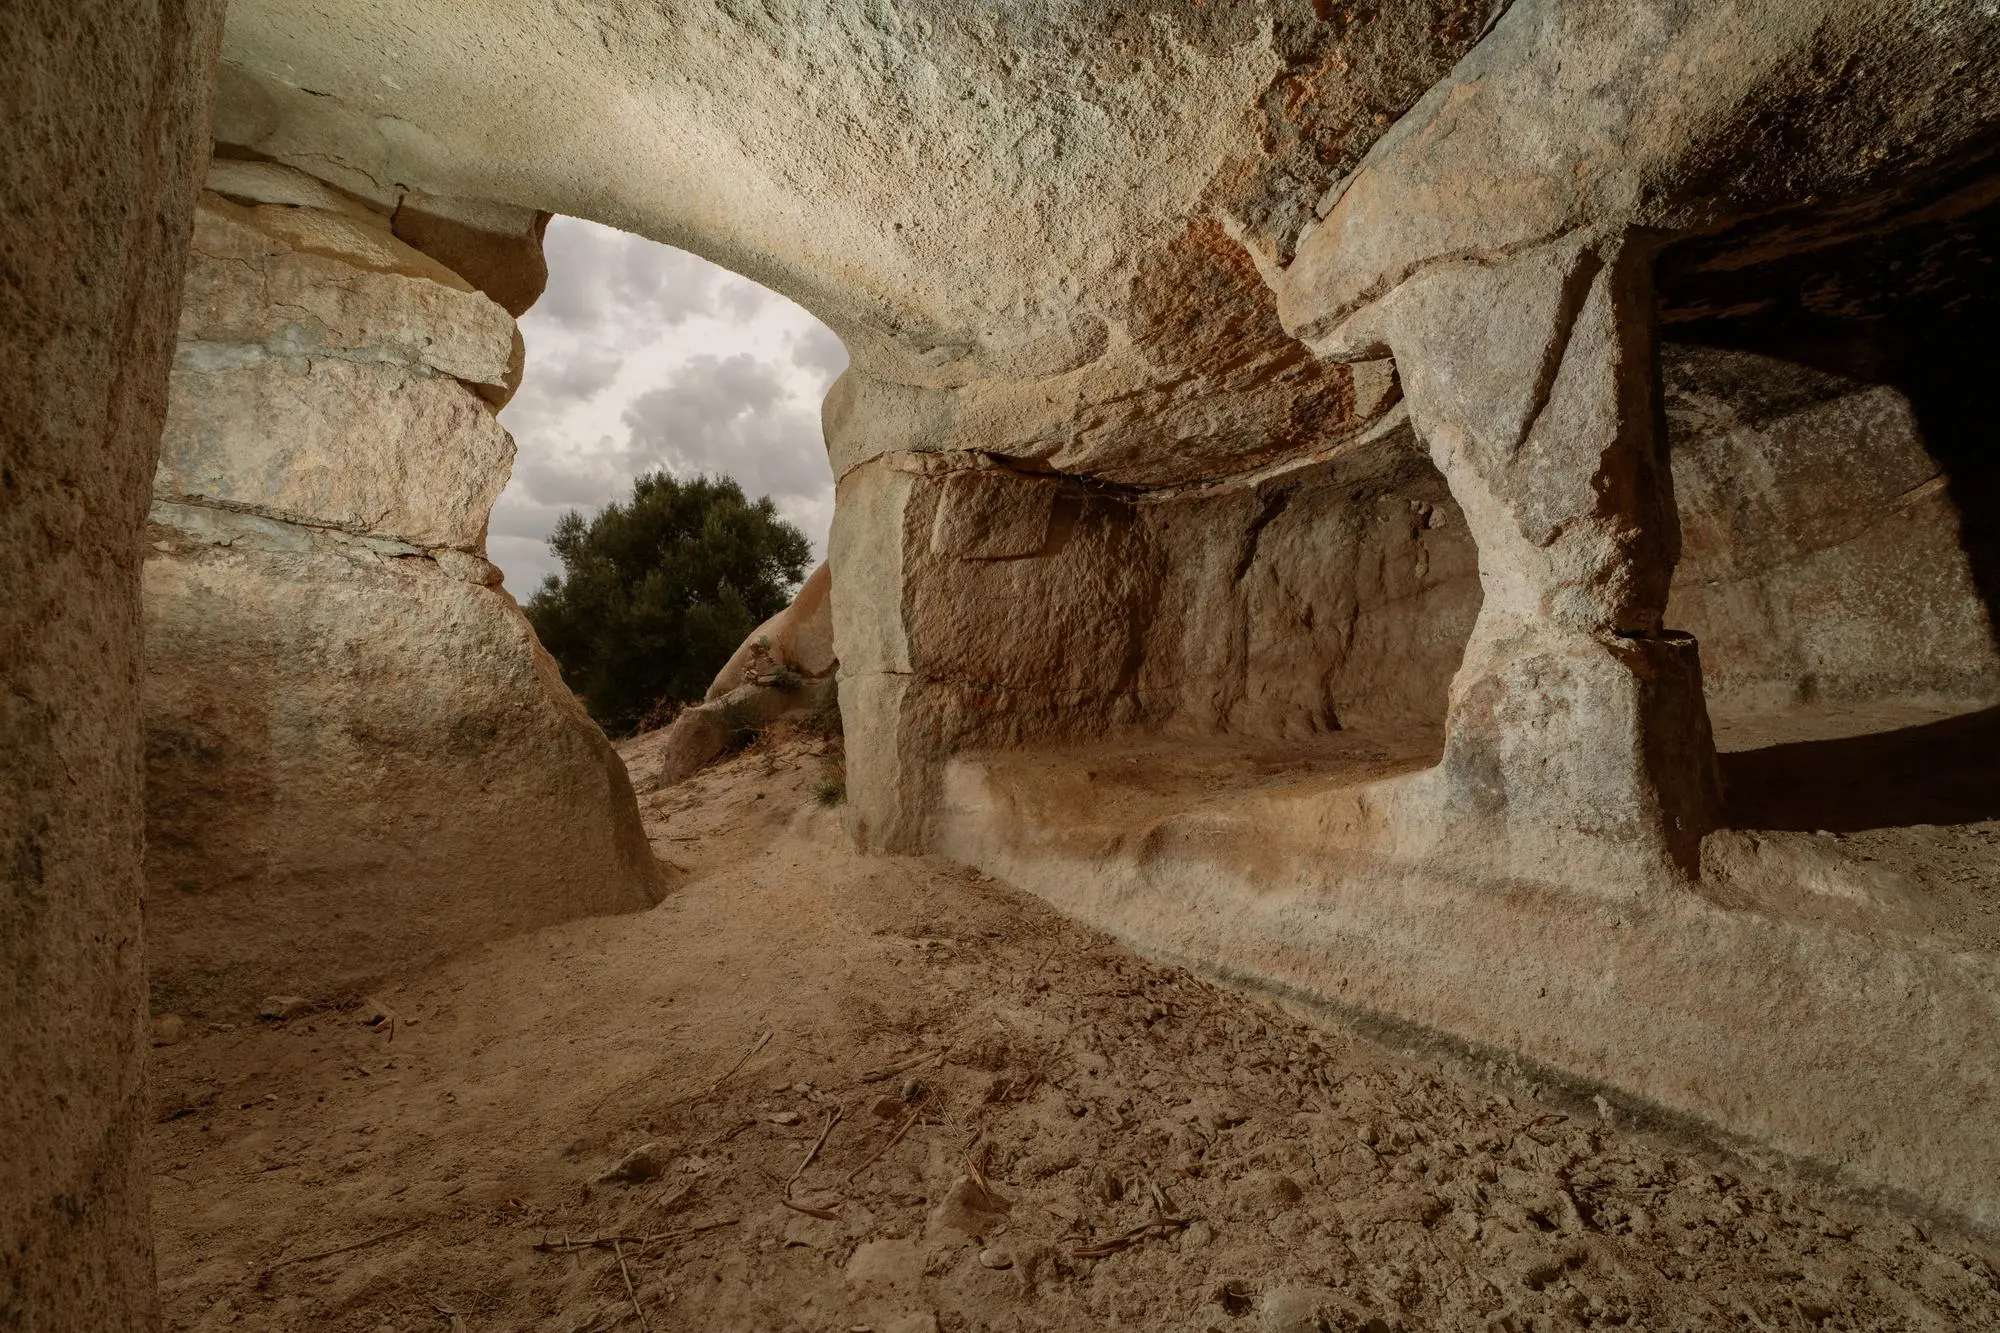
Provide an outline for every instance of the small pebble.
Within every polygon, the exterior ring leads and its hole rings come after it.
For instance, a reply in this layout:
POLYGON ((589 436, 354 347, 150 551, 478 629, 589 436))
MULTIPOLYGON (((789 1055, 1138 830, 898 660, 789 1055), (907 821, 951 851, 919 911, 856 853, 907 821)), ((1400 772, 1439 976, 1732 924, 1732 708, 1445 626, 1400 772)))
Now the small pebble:
POLYGON ((770 1123, 782 1126, 793 1126, 799 1124, 802 1118, 796 1111, 784 1111, 767 1116, 770 1123))
POLYGON ((264 1019, 281 1021, 292 1018, 304 1012, 310 1005, 305 997, 286 995, 273 995, 263 999, 259 1008, 259 1016, 264 1019))
POLYGON ((664 1173, 664 1162, 659 1143, 649 1143, 632 1149, 614 1166, 598 1178, 600 1182, 614 1182, 637 1183, 652 1180, 664 1173))
POLYGON ((154 1046, 165 1046, 177 1043, 185 1036, 185 1024, 183 1018, 173 1014, 163 1014, 154 1018, 151 1025, 151 1041, 154 1046))
POLYGON ((1012 1267, 1013 1259, 1009 1251, 999 1247, 988 1247, 979 1252, 978 1259, 981 1265, 992 1270, 1006 1270, 1012 1267))

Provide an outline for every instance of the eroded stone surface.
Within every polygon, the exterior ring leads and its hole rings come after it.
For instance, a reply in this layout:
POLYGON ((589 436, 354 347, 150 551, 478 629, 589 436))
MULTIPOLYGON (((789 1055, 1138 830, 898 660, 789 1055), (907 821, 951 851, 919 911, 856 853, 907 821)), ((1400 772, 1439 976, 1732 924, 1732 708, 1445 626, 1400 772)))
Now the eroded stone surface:
MULTIPOLYGON (((1862 0, 1799 6, 1752 0, 1717 7, 1409 4, 1367 10, 1159 5, 1134 14, 1050 6, 1011 15, 999 60, 990 17, 919 4, 886 14, 847 5, 639 14, 586 3, 558 18, 509 0, 398 11, 393 41, 376 14, 299 15, 251 0, 232 12, 218 134, 231 145, 301 164, 386 207, 397 189, 512 209, 573 211, 695 248, 801 299, 839 330, 854 362, 825 405, 826 436, 848 509, 832 561, 856 608, 835 616, 857 639, 842 669, 865 684, 847 724, 884 820, 921 845, 923 774, 968 731, 1027 740, 1159 717, 1139 704, 1145 596, 1174 561, 1108 517, 1179 488, 1246 483, 1364 442, 1395 406, 1387 369, 1318 359, 1382 356, 1389 344, 1360 325, 1455 265, 1460 315, 1405 350, 1402 381, 1427 386, 1417 431, 1440 458, 1444 397, 1484 394, 1500 414, 1551 411, 1527 457, 1569 451, 1565 481, 1517 479, 1518 515, 1494 525, 1462 494, 1483 549, 1487 618, 1520 617, 1477 641, 1570 679, 1584 749, 1623 754, 1545 809, 1520 788, 1521 827, 1597 823, 1684 870, 1709 797, 1691 648, 1659 634, 1677 542, 1659 450, 1619 436, 1643 428, 1650 352, 1642 293, 1576 327, 1611 321, 1615 352, 1570 355, 1578 303, 1603 294, 1585 259, 1639 279, 1662 235, 1765 219, 1729 262, 1758 265, 1826 238, 1785 212, 1835 198, 1826 227, 1879 226, 1984 140, 1993 100, 1960 96, 2000 79, 1988 14, 1885 26, 1862 0), (1044 476, 973 532, 946 501, 930 543, 996 570, 937 579, 1019 609, 1024 631, 979 672, 957 669, 992 642, 970 606, 933 590, 928 560, 884 553, 928 483, 908 479, 919 455, 976 490, 982 466, 1044 476), (530 110, 476 70, 531 69, 547 95, 530 110), (1587 465, 1601 417, 1624 454, 1598 496, 1587 465), (1037 544, 1073 577, 1052 600, 1028 568, 1037 544), (1603 777, 1629 789, 1602 820, 1582 793, 1603 777), (682 77, 633 83, 631 69, 665 63, 682 77), (630 151, 650 164, 642 175, 598 159, 630 151), (1080 503, 1078 527, 1042 503, 1080 503), (422 133, 384 135, 385 113, 422 133)), ((1470 772, 1489 760, 1528 774, 1540 761, 1507 749, 1557 714, 1534 708, 1494 721, 1482 761, 1452 761, 1452 801, 1507 805, 1517 798, 1470 772)), ((1445 467, 1457 488, 1480 469, 1445 467)))
MULTIPOLYGON (((1407 1049, 1425 1045, 1492 1072, 1520 1059, 1538 1081, 1567 1082, 1579 1102, 1609 1090, 1630 1115, 1710 1126, 1810 1163, 1816 1173, 1990 1230, 2000 1218, 2000 1158, 1983 1122, 2000 1027, 2000 955, 1987 948, 1937 947, 1907 911, 1848 892, 1845 919, 1740 896, 1726 903, 1686 891, 1621 902, 1596 893, 1492 885, 1328 847, 1325 792, 1373 780, 1385 765, 1428 762, 1422 748, 1389 754, 1360 735, 1284 763, 1284 756, 1160 753, 1161 747, 962 755, 949 765, 939 838, 947 853, 1155 954, 1330 1011, 1407 1049)), ((1742 863, 1744 837, 1717 851, 1744 885, 1818 877, 1830 895, 1842 879, 1860 885, 1867 871, 1810 837, 1780 848, 1791 874, 1742 863)))
POLYGON ((806 580, 787 607, 756 628, 718 672, 700 703, 681 710, 657 745, 658 761, 648 776, 655 786, 680 782, 732 748, 745 742, 755 730, 787 716, 806 715, 834 709, 837 688, 830 592, 830 567, 822 562, 806 580))
POLYGON ((423 547, 482 551, 488 514, 511 469, 515 446, 485 403, 454 381, 385 363, 299 357, 267 358, 183 343, 174 368, 178 410, 164 435, 155 492, 162 498, 211 503, 293 521, 388 537, 423 547))
POLYGON ((1663 360, 1674 478, 1685 548, 1667 614, 1669 623, 1693 630, 1701 643, 1706 687, 1712 706, 1732 712, 1771 711, 1822 702, 1931 699, 1974 703, 2000 694, 2000 652, 1963 545, 1961 518, 1949 479, 1929 450, 1908 400, 1890 386, 1864 384, 1762 357, 1698 348, 1676 348, 1663 360))
POLYGON ((1061 479, 997 468, 976 456, 906 456, 869 463, 843 479, 835 519, 834 560, 894 574, 908 591, 900 604, 833 591, 850 771, 851 828, 879 846, 924 836, 941 759, 960 747, 1056 743, 1137 725, 1181 734, 1308 738, 1368 719, 1437 719, 1479 600, 1471 549, 1462 521, 1406 426, 1397 425, 1324 461, 1241 486, 1129 497, 1061 479), (1034 515, 1032 554, 991 557, 995 533, 1019 531, 1021 515, 1034 515), (891 522, 903 540, 887 548, 872 537, 891 522), (876 803, 877 780, 900 806, 876 803))
POLYGON ((1656 2, 1598 7, 1547 0, 1515 0, 1490 34, 1389 131, 1317 209, 1324 221, 1299 240, 1297 260, 1279 285, 1287 325, 1322 349, 1341 343, 1340 322, 1434 262, 1511 254, 1575 233, 1615 234, 1631 227, 1677 231, 1713 228, 1727 220, 1842 199, 1846 206, 1785 236, 1762 236, 1762 260, 1793 246, 1820 244, 1845 225, 1876 223, 1899 195, 1993 131, 1992 89, 2000 83, 1992 14, 1962 7, 1921 23, 1888 23, 1870 0, 1801 4, 1771 0, 1692 6, 1656 2))
POLYGON ((158 524, 146 572, 149 957, 158 1008, 238 1018, 270 991, 336 998, 374 977, 552 920, 648 907, 662 886, 644 842, 623 817, 633 802, 623 769, 503 590, 455 580, 421 555, 392 556, 317 534, 297 549, 272 550, 252 531, 223 547, 158 524))
MULTIPOLYGON (((506 480, 514 446, 477 388, 505 382, 517 342, 511 319, 488 298, 388 233, 387 221, 304 202, 243 206, 208 194, 201 210, 154 506, 146 573, 149 944, 155 995, 161 1006, 224 1016, 276 991, 330 998, 385 972, 550 920, 649 906, 663 890, 622 766, 561 679, 483 553, 487 511, 506 480)), ((249 179, 232 167, 219 180, 241 194, 307 193, 295 180, 249 179)))
MULTIPOLYGON (((467 286, 455 273, 387 234, 388 220, 337 198, 326 200, 352 211, 281 203, 246 207, 210 190, 198 210, 180 332, 183 342, 258 347, 273 355, 327 355, 396 363, 482 385, 504 386, 511 370, 513 326, 506 312, 467 286)), ((307 190, 262 190, 283 200, 307 190)))
POLYGON ((1471 856, 1498 876, 1640 887, 1660 874, 1691 873, 1719 802, 1695 642, 1665 630, 1663 615, 1680 543, 1663 435, 1656 429, 1646 258, 1626 247, 1563 242, 1500 263, 1439 265, 1406 282, 1346 325, 1350 349, 1392 352, 1400 362, 1413 421, 1464 512, 1479 552, 1483 603, 1452 689, 1445 754, 1435 770, 1356 797, 1355 831, 1411 857, 1458 860, 1472 830, 1471 856))
POLYGON ((7 110, 0 138, 0 400, 0 549, 8 569, 0 616, 0 1090, 0 1325, 60 1333, 152 1327, 157 1314, 148 1208, 145 969, 142 947, 139 526, 162 418, 190 208, 205 156, 203 136, 223 5, 214 0, 135 5, 97 0, 29 0, 9 7, 0 46, 7 110))
POLYGON ((781 667, 805 677, 814 678, 829 676, 838 665, 834 649, 831 609, 831 570, 824 562, 814 569, 785 608, 752 631, 741 646, 721 668, 704 696, 710 702, 781 667))

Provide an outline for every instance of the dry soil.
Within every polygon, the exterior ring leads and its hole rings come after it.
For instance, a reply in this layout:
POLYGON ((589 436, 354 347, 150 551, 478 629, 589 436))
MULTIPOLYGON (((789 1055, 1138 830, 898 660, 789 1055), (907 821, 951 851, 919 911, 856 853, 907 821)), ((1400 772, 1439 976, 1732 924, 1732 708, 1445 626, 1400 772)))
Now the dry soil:
MULTIPOLYGON (((932 859, 860 859, 839 835, 830 741, 779 735, 677 787, 642 794, 654 847, 683 877, 668 901, 644 914, 576 922, 475 949, 430 971, 387 979, 368 996, 287 1019, 204 1026, 156 1052, 155 1198, 161 1281, 170 1329, 803 1331, 1136 1330, 1236 1333, 1371 1329, 2000 1329, 1997 1252, 1724 1156, 1539 1103, 1152 964, 996 883, 932 859)), ((652 736, 624 747, 642 781, 652 736)))

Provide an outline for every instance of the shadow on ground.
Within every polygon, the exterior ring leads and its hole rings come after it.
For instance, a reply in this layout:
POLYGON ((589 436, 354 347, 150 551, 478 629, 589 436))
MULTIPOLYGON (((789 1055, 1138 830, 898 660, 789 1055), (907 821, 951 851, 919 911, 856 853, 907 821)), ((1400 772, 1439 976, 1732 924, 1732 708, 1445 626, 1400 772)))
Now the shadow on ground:
POLYGON ((1726 798, 1725 824, 1741 829, 1847 832, 1928 824, 1948 825, 2000 818, 2000 706, 1919 726, 1842 738, 1787 743, 1720 755, 1726 798))

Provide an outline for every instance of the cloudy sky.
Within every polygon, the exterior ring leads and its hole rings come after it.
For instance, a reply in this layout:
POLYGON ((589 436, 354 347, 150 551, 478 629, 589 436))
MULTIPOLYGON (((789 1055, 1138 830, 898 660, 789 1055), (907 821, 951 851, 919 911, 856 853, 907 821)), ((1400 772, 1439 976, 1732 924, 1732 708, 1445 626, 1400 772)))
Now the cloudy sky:
POLYGON ((505 572, 507 589, 523 602, 558 565, 545 544, 557 518, 570 507, 592 512, 613 498, 626 498, 635 475, 663 467, 676 475, 727 474, 751 496, 770 495, 782 515, 801 526, 821 557, 832 512, 832 482, 819 429, 819 402, 848 359, 837 337, 800 307, 749 281, 687 253, 577 219, 553 219, 544 242, 551 276, 542 299, 519 321, 527 349, 524 383, 499 417, 518 443, 512 479, 492 511, 488 556, 505 572))

